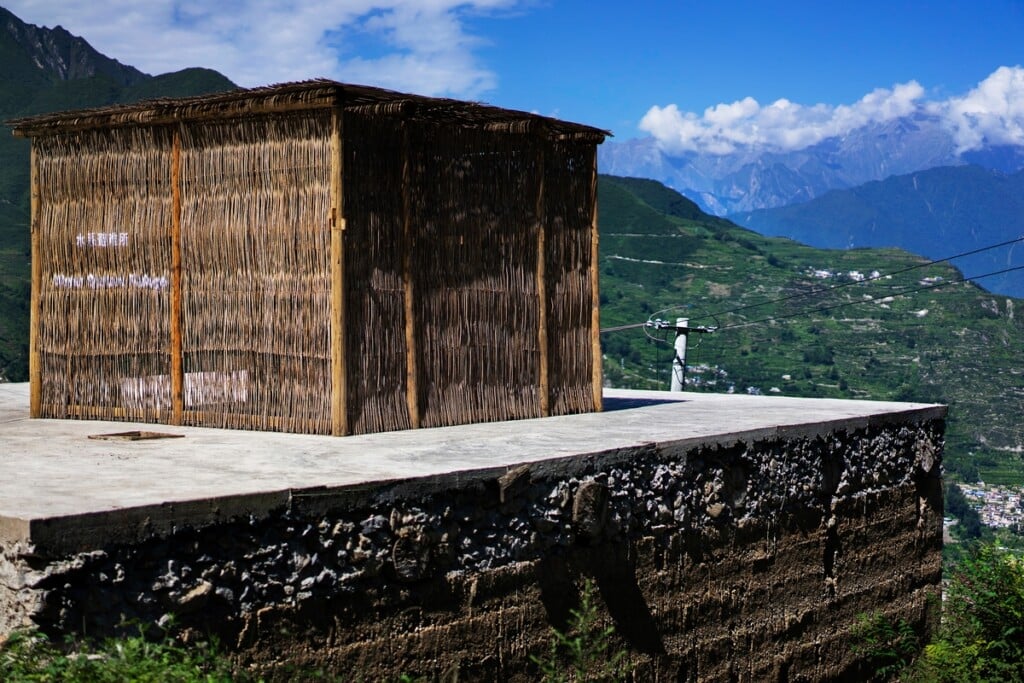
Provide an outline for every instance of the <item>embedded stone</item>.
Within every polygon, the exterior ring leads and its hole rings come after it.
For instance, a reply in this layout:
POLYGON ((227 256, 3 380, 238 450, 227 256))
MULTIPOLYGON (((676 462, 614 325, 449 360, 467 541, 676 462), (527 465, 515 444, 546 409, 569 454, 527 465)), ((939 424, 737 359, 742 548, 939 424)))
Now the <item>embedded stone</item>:
POLYGON ((516 497, 524 493, 530 485, 530 471, 528 465, 523 465, 507 472, 498 479, 500 503, 506 504, 516 497))
POLYGON ((608 510, 609 492, 607 486, 595 481, 588 481, 580 485, 573 502, 572 517, 573 526, 581 540, 591 542, 599 538, 607 520, 608 510))
POLYGON ((209 600, 210 596, 214 594, 214 587, 212 583, 205 581, 199 584, 180 597, 177 602, 177 611, 179 615, 195 612, 203 608, 209 600))
POLYGON ((416 581, 425 576, 430 565, 431 555, 431 547, 420 538, 409 536, 397 539, 392 548, 391 557, 396 576, 400 580, 408 582, 416 581))

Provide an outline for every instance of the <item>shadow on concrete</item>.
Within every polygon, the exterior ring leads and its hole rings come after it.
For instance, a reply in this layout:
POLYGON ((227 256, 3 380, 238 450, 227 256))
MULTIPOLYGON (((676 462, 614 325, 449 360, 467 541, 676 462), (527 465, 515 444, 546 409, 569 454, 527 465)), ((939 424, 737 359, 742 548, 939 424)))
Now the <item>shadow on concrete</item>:
POLYGON ((665 404, 682 403, 689 402, 684 400, 649 398, 641 398, 609 397, 607 396, 603 398, 603 411, 607 412, 632 409, 665 404))

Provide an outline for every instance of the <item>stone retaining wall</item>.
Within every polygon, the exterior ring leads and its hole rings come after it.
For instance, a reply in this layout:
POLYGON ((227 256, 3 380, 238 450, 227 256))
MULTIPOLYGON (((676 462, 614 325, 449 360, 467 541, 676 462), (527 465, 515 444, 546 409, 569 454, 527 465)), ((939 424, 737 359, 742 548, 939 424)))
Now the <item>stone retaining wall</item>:
POLYGON ((528 656, 547 651, 550 626, 564 627, 587 579, 596 585, 601 619, 615 627, 614 647, 627 650, 636 680, 858 680, 865 676, 849 635, 858 614, 877 610, 909 621, 924 636, 938 613, 928 598, 937 594, 941 577, 942 511, 940 464, 944 423, 901 416, 855 428, 799 429, 646 447, 539 463, 496 472, 468 472, 347 489, 293 491, 286 505, 270 511, 79 553, 48 556, 45 548, 6 546, 0 551, 0 632, 30 621, 52 634, 83 631, 95 635, 115 632, 121 622, 173 624, 190 637, 213 630, 233 648, 240 659, 258 667, 314 667, 371 680, 394 679, 403 674, 453 680, 536 680, 537 671, 528 656))

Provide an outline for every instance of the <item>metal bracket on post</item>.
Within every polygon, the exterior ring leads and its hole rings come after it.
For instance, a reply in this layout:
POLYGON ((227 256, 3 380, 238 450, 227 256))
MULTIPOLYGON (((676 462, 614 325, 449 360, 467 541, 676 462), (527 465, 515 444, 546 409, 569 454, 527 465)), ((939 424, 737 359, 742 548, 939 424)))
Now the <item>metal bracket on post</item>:
POLYGON ((648 321, 647 326, 660 330, 674 330, 676 334, 674 345, 675 354, 672 363, 672 370, 671 391, 676 392, 683 391, 685 387, 686 357, 688 334, 693 333, 701 334, 714 332, 717 327, 696 326, 690 327, 688 318, 678 318, 674 324, 660 319, 648 321))

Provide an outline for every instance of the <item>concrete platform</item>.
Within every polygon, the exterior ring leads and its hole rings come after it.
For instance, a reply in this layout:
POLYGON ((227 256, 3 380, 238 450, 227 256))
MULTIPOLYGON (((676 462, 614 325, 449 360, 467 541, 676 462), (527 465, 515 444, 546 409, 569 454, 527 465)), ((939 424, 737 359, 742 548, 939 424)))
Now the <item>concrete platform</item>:
POLYGON ((295 496, 349 490, 354 495, 376 482, 413 479, 423 486, 433 478, 493 476, 495 471, 523 464, 633 449, 654 443, 661 445, 724 442, 784 433, 826 433, 838 427, 851 429, 892 420, 942 418, 945 407, 924 404, 616 390, 605 390, 605 413, 417 430, 340 438, 115 422, 29 419, 27 384, 0 384, 0 541, 28 542, 42 550, 62 553, 160 532, 185 524, 200 525, 239 514, 259 514, 286 504, 295 496), (184 438, 125 441, 94 440, 88 437, 133 430, 156 431, 184 438))
POLYGON ((433 680, 533 680, 538 674, 527 655, 548 652, 551 628, 578 606, 583 582, 594 581, 602 623, 613 623, 638 680, 867 680, 871 670, 849 644, 858 614, 875 613, 913 625, 922 642, 937 620, 941 570, 943 406, 707 394, 607 391, 605 413, 336 438, 108 422, 27 419, 28 386, 0 384, 0 638, 19 628, 38 628, 57 640, 68 635, 108 636, 173 619, 179 634, 217 634, 255 672, 318 670, 368 680, 394 680, 404 675, 433 680), (177 439, 105 442, 88 437, 132 430, 171 432, 177 439))

